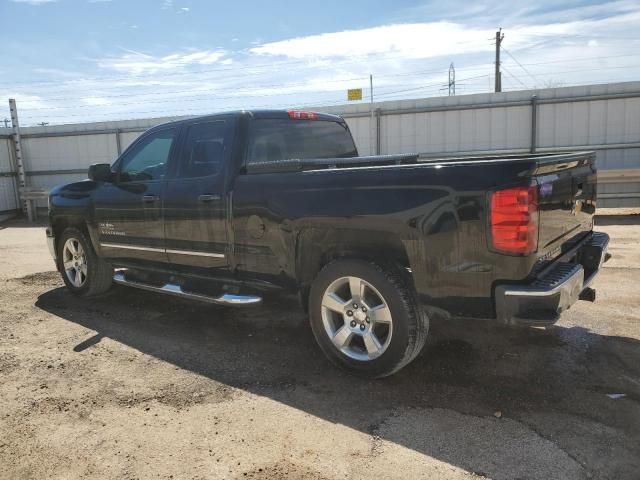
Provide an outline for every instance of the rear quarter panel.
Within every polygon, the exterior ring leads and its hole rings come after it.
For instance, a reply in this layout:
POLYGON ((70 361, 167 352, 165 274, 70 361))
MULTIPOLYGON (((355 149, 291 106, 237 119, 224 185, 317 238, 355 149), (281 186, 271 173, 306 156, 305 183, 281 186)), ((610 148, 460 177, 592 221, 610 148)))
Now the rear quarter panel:
POLYGON ((529 184, 536 161, 491 160, 485 161, 469 161, 384 167, 372 167, 238 176, 234 186, 232 207, 235 258, 239 272, 255 272, 271 279, 298 281, 306 277, 296 257, 298 251, 304 256, 329 247, 321 242, 322 235, 310 236, 318 243, 299 245, 308 230, 331 233, 330 237, 352 238, 353 232, 361 236, 386 235, 398 240, 404 246, 417 290, 425 302, 464 315, 491 316, 493 311, 491 294, 494 283, 501 279, 525 279, 536 260, 535 256, 521 257, 501 255, 489 251, 487 243, 487 193, 494 188, 529 184))

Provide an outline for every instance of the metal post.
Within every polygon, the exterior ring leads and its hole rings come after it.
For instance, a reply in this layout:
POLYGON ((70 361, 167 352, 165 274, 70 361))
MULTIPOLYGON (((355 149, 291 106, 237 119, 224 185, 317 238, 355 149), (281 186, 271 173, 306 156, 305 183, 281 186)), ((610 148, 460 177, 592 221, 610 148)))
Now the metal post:
POLYGON ((115 131, 115 137, 116 141, 117 153, 118 157, 120 156, 122 152, 121 143, 121 138, 120 133, 121 135, 121 131, 118 127, 115 131))
POLYGON ((376 147, 375 151, 376 155, 380 155, 381 153, 381 110, 382 109, 378 108, 375 110, 376 120, 376 147))
POLYGON ((537 119, 538 99, 536 95, 531 96, 531 136, 530 153, 536 153, 537 135, 537 119))
POLYGON ((448 88, 449 96, 455 96, 455 69, 454 64, 452 61, 449 68, 449 77, 448 88))
MULTIPOLYGON (((20 131, 17 108, 15 99, 9 99, 9 105, 12 124, 15 156, 18 176, 18 186, 21 193, 26 186, 26 175, 24 167, 21 142, 20 131)), ((33 206, 30 200, 22 200, 22 210, 25 211, 30 222, 34 220, 33 206)), ((22 199, 22 192, 19 197, 22 199)))
POLYGON ((13 181, 15 201, 16 208, 20 208, 21 203, 19 190, 16 172, 17 172, 15 157, 15 149, 11 148, 11 137, 8 137, 6 142, 7 150, 10 162, 10 173, 13 181))
POLYGON ((370 121, 369 150, 370 154, 373 154, 374 146, 373 140, 374 136, 373 132, 374 122, 373 94, 373 85, 372 74, 370 74, 370 121))

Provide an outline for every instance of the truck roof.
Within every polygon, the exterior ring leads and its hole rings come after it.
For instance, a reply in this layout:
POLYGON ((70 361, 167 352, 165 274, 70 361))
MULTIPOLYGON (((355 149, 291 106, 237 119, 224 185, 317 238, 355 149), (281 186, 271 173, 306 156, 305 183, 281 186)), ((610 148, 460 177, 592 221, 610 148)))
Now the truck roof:
POLYGON ((214 119, 223 116, 234 116, 239 117, 246 116, 257 119, 269 118, 272 119, 291 119, 291 112, 306 114, 314 114, 314 120, 335 121, 333 122, 344 123, 344 119, 340 116, 326 113, 304 110, 293 109, 291 110, 265 109, 253 109, 249 110, 240 110, 220 112, 211 114, 198 116, 167 122, 154 126, 151 130, 168 125, 177 125, 185 123, 190 123, 194 121, 214 119))

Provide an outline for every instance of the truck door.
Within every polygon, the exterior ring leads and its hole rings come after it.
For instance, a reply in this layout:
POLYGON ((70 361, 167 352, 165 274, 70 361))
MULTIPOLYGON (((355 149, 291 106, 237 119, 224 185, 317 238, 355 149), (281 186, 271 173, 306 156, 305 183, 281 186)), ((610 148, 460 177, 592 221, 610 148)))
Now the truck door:
POLYGON ((102 253, 105 257, 117 259, 153 262, 166 262, 167 258, 164 248, 164 233, 162 211, 163 194, 165 187, 165 175, 173 150, 178 131, 175 126, 152 131, 139 138, 114 165, 117 173, 115 182, 103 184, 94 194, 94 212, 99 241, 102 253))
POLYGON ((176 168, 168 179, 164 202, 165 233, 166 249, 170 263, 183 266, 226 269, 228 265, 226 212, 225 188, 224 187, 226 166, 230 164, 234 119, 221 117, 214 120, 200 120, 186 126, 176 168))

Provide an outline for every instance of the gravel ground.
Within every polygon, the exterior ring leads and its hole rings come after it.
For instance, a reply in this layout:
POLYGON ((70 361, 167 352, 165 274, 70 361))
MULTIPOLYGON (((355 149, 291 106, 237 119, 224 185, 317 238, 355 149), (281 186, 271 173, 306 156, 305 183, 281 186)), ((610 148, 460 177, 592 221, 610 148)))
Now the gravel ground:
POLYGON ((15 222, 0 227, 0 473, 0 478, 269 478, 319 479, 350 478, 464 478, 525 479, 640 478, 640 313, 637 286, 640 270, 640 216, 599 217, 599 228, 611 234, 613 258, 596 281, 597 303, 578 302, 553 329, 515 331, 497 328, 488 322, 456 320, 433 325, 427 347, 417 360, 390 379, 363 381, 330 366, 316 346, 304 315, 292 299, 270 298, 263 307, 242 310, 215 307, 118 286, 99 299, 76 299, 66 292, 49 256, 42 227, 15 222), (606 394, 621 394, 626 397, 613 399, 606 394))

